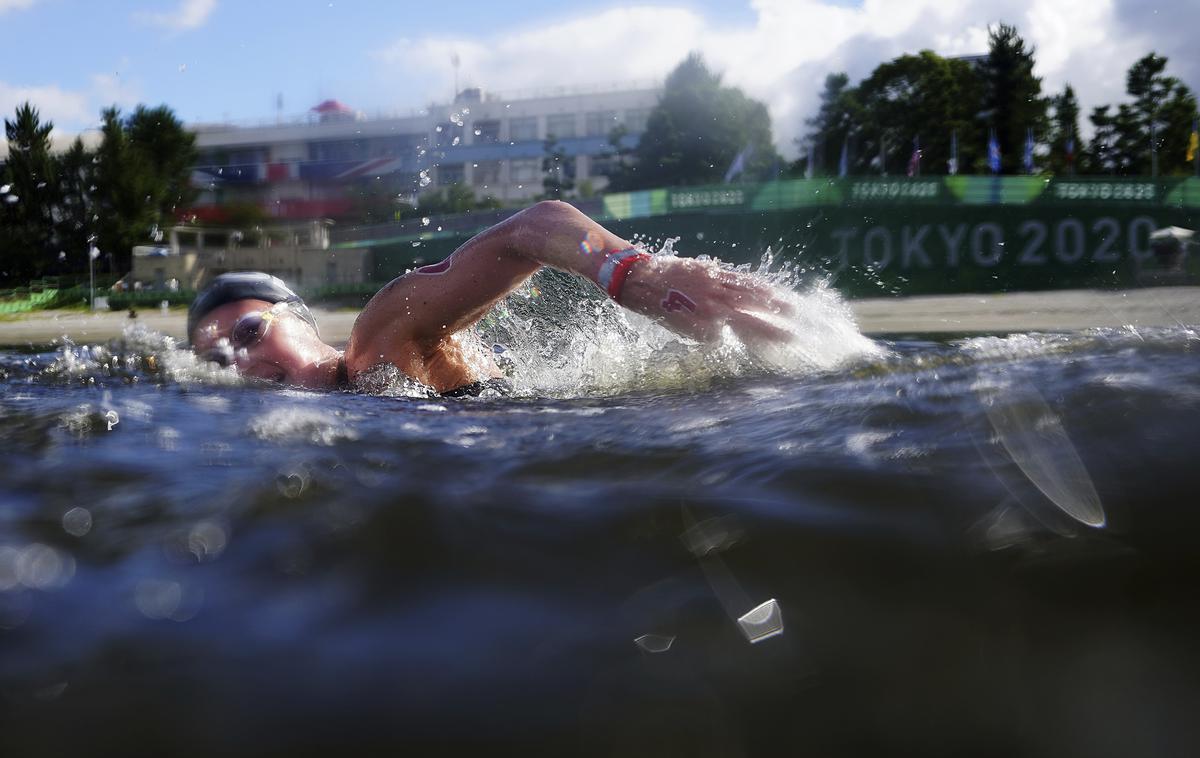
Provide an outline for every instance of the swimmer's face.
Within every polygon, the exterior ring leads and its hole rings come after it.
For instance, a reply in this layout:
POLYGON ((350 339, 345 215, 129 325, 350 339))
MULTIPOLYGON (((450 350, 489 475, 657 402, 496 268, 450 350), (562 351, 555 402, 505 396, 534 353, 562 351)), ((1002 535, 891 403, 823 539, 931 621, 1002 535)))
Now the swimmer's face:
POLYGON ((241 375, 313 388, 328 384, 328 361, 333 350, 320 340, 310 325, 285 307, 254 299, 245 299, 222 305, 208 313, 200 320, 191 336, 194 352, 203 358, 235 366, 241 375))

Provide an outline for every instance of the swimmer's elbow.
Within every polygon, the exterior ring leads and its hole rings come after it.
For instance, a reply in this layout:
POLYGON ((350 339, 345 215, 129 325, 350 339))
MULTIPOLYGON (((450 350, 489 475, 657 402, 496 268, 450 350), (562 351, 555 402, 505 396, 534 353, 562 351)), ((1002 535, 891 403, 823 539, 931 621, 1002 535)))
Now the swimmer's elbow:
POLYGON ((544 228, 561 224, 580 215, 580 211, 570 204, 560 200, 542 200, 529 207, 521 212, 522 222, 536 228, 544 228))

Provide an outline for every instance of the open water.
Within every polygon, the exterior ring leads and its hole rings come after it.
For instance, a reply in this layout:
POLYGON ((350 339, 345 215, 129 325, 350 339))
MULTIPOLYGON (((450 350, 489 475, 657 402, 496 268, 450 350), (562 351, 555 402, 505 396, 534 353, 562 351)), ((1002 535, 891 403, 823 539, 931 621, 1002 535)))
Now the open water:
POLYGON ((0 351, 0 753, 7 755, 370 755, 399 754, 1148 756, 1191 755, 1200 741, 1200 560, 1200 335, 1187 327, 940 339, 865 339, 830 291, 805 288, 794 351, 756 356, 733 344, 710 350, 679 342, 594 300, 578 305, 559 279, 541 276, 482 325, 517 386, 514 396, 440 400, 401 384, 370 394, 316 393, 248 385, 143 331, 103 346, 58 345, 0 351))

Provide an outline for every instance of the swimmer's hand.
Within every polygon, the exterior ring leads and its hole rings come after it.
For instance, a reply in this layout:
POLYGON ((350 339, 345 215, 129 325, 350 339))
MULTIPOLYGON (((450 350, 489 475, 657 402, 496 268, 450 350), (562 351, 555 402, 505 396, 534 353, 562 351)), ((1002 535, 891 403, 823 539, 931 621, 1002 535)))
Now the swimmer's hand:
POLYGON ((620 301, 623 306, 657 320, 672 331, 702 342, 720 341, 724 327, 728 327, 739 340, 748 345, 763 345, 788 343, 795 337, 785 324, 795 316, 795 307, 788 297, 788 293, 748 274, 729 271, 712 262, 664 256, 656 256, 635 264, 622 288, 620 301))

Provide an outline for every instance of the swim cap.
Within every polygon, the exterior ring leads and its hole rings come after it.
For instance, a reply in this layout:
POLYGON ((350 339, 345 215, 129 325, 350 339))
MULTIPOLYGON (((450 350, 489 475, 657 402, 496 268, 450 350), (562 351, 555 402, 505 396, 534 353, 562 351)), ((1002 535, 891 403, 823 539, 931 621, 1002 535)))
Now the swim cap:
POLYGON ((301 298, 279 278, 262 272, 245 271, 221 274, 199 293, 190 306, 188 312, 187 333, 189 342, 196 326, 205 315, 222 305, 244 299, 256 299, 274 304, 282 302, 294 303, 292 310, 310 325, 319 336, 315 319, 301 298))

